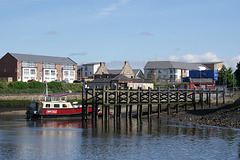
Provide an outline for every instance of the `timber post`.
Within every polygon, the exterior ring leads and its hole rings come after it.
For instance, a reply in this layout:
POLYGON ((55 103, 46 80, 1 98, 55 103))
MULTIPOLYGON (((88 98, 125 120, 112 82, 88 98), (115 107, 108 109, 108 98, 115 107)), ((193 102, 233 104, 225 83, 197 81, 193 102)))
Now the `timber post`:
POLYGON ((158 87, 158 116, 160 119, 161 107, 161 98, 160 87, 158 87))
POLYGON ((193 97, 193 105, 195 111, 196 109, 196 88, 194 88, 193 97))
POLYGON ((211 107, 211 89, 209 89, 209 107, 211 107))
POLYGON ((92 91, 92 120, 96 118, 96 112, 95 112, 97 109, 95 98, 95 88, 93 88, 92 91))
POLYGON ((167 114, 170 115, 170 88, 168 86, 167 95, 167 114))
POLYGON ((200 92, 200 101, 201 109, 204 109, 203 102, 203 87, 200 92))

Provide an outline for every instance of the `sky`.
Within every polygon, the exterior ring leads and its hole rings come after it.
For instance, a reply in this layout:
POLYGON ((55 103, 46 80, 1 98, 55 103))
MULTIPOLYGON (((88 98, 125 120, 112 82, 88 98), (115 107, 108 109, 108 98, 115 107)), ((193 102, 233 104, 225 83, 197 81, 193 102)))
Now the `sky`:
POLYGON ((68 57, 80 64, 98 62, 105 62, 108 69, 120 69, 124 66, 124 61, 128 61, 133 69, 143 69, 147 61, 164 61, 195 62, 217 62, 221 61, 228 67, 235 69, 238 62, 240 62, 240 0, 0 0, 0 57, 4 56, 8 52, 49 56, 68 57))

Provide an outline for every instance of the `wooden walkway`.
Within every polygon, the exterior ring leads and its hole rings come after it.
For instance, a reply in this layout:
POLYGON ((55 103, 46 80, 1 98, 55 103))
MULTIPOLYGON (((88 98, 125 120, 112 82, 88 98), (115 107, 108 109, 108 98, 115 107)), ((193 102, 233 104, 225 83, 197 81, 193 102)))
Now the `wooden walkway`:
MULTIPOLYGON (((215 105, 218 106, 220 102, 225 103, 225 95, 224 91, 216 90, 173 90, 169 89, 165 90, 157 89, 149 89, 145 90, 140 88, 136 89, 109 89, 105 87, 101 89, 91 89, 83 88, 82 93, 82 106, 86 108, 90 106, 94 108, 95 107, 101 107, 103 119, 109 120, 110 106, 113 110, 114 120, 121 119, 121 114, 122 108, 126 108, 126 113, 125 111, 126 118, 132 118, 133 114, 133 106, 137 107, 135 115, 138 121, 142 121, 143 112, 143 108, 146 109, 147 107, 147 114, 149 119, 153 111, 153 105, 157 107, 158 118, 161 112, 166 111, 169 115, 172 107, 175 109, 177 114, 179 111, 179 107, 183 106, 185 110, 188 110, 188 105, 192 106, 194 110, 197 110, 197 104, 200 105, 200 110, 207 106, 211 107, 213 103, 213 98, 215 101, 215 105)), ((88 119, 88 113, 83 111, 82 117, 84 121, 84 119, 88 119)), ((92 114, 92 119, 98 118, 98 114, 96 109, 96 113, 92 114)))

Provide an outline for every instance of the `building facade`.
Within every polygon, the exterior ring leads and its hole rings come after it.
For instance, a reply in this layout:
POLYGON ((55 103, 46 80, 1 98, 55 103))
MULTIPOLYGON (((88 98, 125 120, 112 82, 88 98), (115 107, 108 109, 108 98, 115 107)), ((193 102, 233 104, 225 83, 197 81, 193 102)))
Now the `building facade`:
POLYGON ((77 66, 76 62, 75 62, 69 58, 62 57, 58 57, 44 56, 27 54, 7 53, 0 60, 0 77, 12 77, 13 81, 23 81, 25 82, 30 80, 34 80, 42 82, 46 81, 47 82, 59 80, 58 81, 66 80, 65 81, 73 82, 76 78, 77 80, 77 66))
POLYGON ((182 82, 182 79, 186 77, 189 77, 189 71, 194 70, 198 70, 200 66, 206 68, 206 70, 210 70, 212 68, 217 69, 221 68, 222 64, 221 62, 201 63, 188 63, 182 62, 164 61, 148 61, 144 68, 144 79, 151 80, 162 83, 163 82, 178 83, 182 82))
MULTIPOLYGON (((129 62, 125 60, 123 68, 120 70, 108 70, 105 65, 105 63, 100 63, 100 66, 96 72, 94 78, 96 78, 92 81, 88 83, 88 84, 90 88, 102 88, 103 86, 107 86, 111 88, 121 88, 123 89, 128 87, 133 89, 137 89, 139 87, 144 88, 142 89, 152 88, 154 87, 152 81, 145 80, 138 77, 137 78, 135 73, 129 64, 129 62)), ((140 74, 138 70, 136 73, 139 74, 140 74)))
POLYGON ((78 80, 82 80, 83 79, 89 81, 93 80, 94 78, 94 76, 100 65, 100 61, 99 63, 91 63, 83 64, 78 67, 79 68, 78 71, 78 80))

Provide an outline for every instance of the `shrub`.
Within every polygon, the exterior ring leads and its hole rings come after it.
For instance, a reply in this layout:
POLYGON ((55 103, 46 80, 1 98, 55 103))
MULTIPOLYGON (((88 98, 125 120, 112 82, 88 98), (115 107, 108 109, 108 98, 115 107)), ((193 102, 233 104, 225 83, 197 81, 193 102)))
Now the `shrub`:
POLYGON ((58 93, 63 92, 63 90, 62 83, 53 81, 48 83, 47 82, 48 88, 48 89, 54 93, 58 93))
POLYGON ((45 84, 41 82, 35 81, 30 81, 32 82, 28 82, 28 88, 31 89, 41 89, 45 88, 45 84))
POLYGON ((28 87, 28 83, 27 82, 17 81, 15 82, 10 82, 8 85, 9 88, 14 89, 27 89, 28 87))

